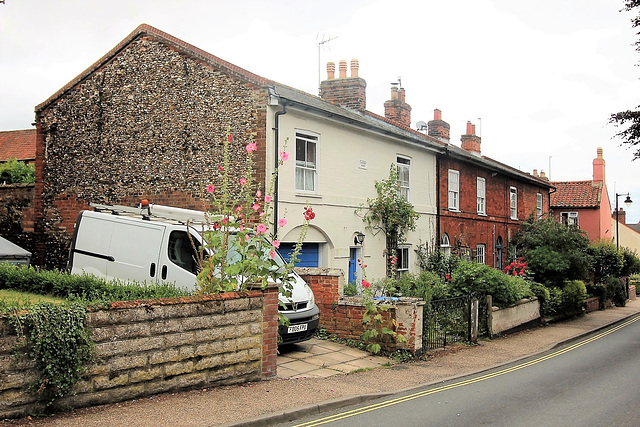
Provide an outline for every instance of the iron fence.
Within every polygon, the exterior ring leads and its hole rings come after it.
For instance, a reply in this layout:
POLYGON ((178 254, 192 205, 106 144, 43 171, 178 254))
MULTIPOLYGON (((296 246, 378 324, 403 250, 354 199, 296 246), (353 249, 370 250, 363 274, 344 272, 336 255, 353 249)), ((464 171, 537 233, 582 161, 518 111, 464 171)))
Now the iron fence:
POLYGON ((488 331, 488 316, 486 300, 485 296, 471 295, 459 297, 432 301, 425 305, 423 320, 423 349, 427 351, 443 347, 444 348, 452 343, 470 341, 472 334, 472 326, 471 303, 473 299, 479 300, 477 325, 479 335, 486 335, 488 331))

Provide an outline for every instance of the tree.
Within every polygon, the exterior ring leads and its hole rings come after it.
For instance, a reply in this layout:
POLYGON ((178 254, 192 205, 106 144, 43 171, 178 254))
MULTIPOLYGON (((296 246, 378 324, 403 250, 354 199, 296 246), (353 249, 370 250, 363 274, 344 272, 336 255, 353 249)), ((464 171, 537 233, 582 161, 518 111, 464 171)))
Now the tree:
MULTIPOLYGON (((616 113, 611 115, 609 122, 615 124, 615 126, 627 126, 615 135, 623 139, 623 143, 633 146, 640 144, 640 110, 632 111, 633 110, 629 110, 616 113)), ((640 6, 640 0, 625 0, 623 11, 630 11, 640 6)), ((632 28, 636 28, 640 27, 640 15, 631 18, 632 28)), ((640 147, 634 152, 634 159, 640 158, 640 147)), ((640 39, 635 42, 636 51, 640 51, 640 39)), ((636 35, 640 36, 640 32, 639 31, 636 35)), ((640 106, 636 108, 640 109, 640 106)))
POLYGON ((393 163, 390 168, 389 178, 375 183, 377 195, 375 199, 367 198, 368 209, 363 216, 363 220, 367 228, 375 234, 379 232, 384 233, 386 240, 386 251, 385 255, 386 265, 386 276, 392 278, 397 278, 397 259, 396 254, 399 243, 404 242, 407 232, 415 230, 417 220, 419 216, 415 211, 413 205, 400 194, 398 179, 397 168, 393 163))
POLYGON ((593 277, 593 283, 600 284, 606 283, 609 277, 619 278, 624 264, 624 259, 623 251, 617 249, 615 245, 606 241, 600 241, 595 243, 588 248, 588 252, 590 256, 591 265, 590 269, 593 277))
POLYGON ((588 275, 589 258, 587 251, 590 243, 585 233, 573 225, 565 225, 550 217, 539 219, 530 217, 521 227, 510 242, 515 246, 519 256, 524 256, 534 280, 545 285, 561 286, 565 280, 584 280, 588 275))
POLYGON ((35 166, 32 164, 27 164, 14 158, 0 165, 0 184, 4 183, 8 184, 25 183, 35 183, 35 166))

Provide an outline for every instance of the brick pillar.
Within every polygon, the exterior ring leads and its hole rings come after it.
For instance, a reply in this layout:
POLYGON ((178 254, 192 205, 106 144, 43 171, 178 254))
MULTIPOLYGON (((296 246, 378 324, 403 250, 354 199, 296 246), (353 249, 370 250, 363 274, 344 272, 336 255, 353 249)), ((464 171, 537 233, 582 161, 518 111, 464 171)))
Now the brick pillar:
POLYGON ((279 289, 277 285, 273 285, 264 290, 263 321, 263 340, 261 377, 265 379, 273 377, 277 375, 278 319, 278 301, 279 289))

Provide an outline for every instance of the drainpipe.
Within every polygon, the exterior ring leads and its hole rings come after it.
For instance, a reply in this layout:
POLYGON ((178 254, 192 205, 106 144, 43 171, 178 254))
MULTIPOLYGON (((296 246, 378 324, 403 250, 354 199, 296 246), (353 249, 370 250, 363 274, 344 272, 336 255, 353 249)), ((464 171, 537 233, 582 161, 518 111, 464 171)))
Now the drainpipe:
POLYGON ((274 173, 276 174, 274 184, 274 206, 273 213, 274 217, 273 226, 273 238, 275 239, 277 235, 278 225, 278 208, 279 198, 278 193, 279 187, 278 183, 279 175, 278 170, 280 165, 279 146, 279 119, 281 115, 285 115, 287 113, 286 109, 286 105, 284 102, 282 111, 277 111, 275 114, 274 135, 275 139, 274 148, 275 154, 274 173))

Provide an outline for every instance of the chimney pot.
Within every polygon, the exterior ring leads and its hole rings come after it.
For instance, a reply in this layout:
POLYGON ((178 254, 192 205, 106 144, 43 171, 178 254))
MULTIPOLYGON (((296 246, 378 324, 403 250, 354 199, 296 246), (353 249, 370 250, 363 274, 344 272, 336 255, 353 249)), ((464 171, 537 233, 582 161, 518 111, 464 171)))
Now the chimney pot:
POLYGON ((327 72, 328 80, 333 80, 335 77, 335 63, 333 62, 328 62, 327 65, 327 72))
POLYGON ((471 122, 469 121, 467 122, 466 131, 466 135, 473 135, 475 134, 473 130, 473 126, 471 122))
POLYGON ((434 120, 441 120, 441 110, 437 109, 435 109, 434 112, 434 120))
POLYGON ((359 63, 360 62, 356 59, 352 59, 350 64, 351 72, 351 78, 358 77, 359 63))
POLYGON ((346 78, 347 63, 346 60, 340 60, 339 63, 339 78, 344 79, 342 78, 346 78))

